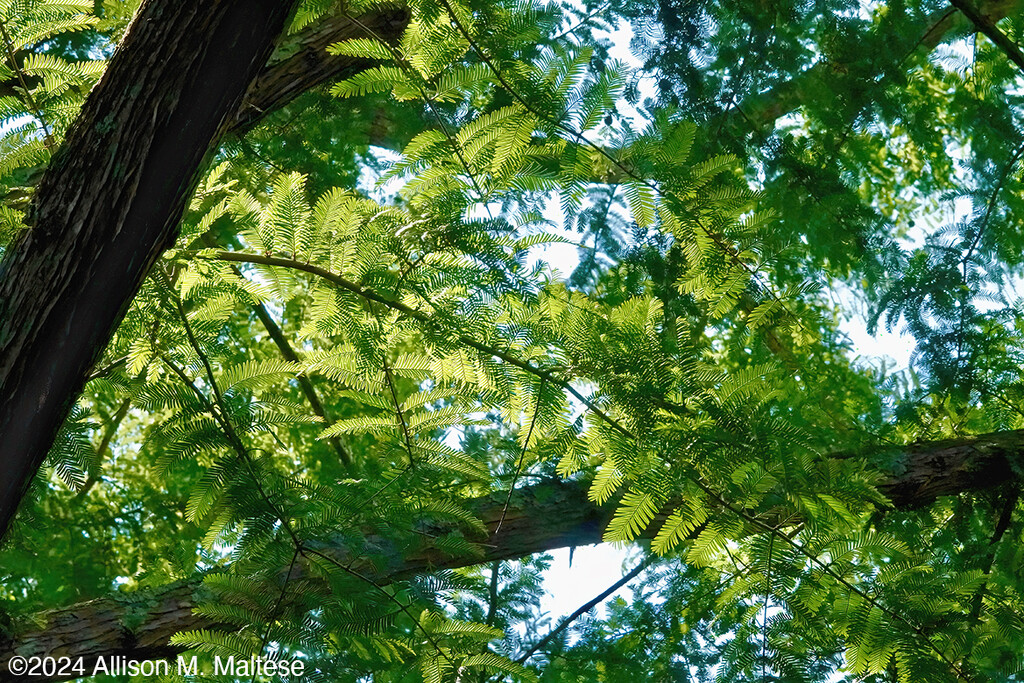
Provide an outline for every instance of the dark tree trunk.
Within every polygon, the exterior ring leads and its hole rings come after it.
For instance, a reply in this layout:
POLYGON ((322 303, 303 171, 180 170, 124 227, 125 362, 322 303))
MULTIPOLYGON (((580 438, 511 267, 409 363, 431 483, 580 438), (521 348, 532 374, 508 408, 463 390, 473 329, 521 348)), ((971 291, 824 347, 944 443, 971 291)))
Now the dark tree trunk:
POLYGON ((269 56, 291 10, 292 0, 150 0, 144 3, 124 40, 41 181, 30 215, 31 227, 10 247, 0 267, 0 533, 4 532, 89 371, 101 353, 153 263, 175 240, 179 221, 207 154, 215 145, 269 56))

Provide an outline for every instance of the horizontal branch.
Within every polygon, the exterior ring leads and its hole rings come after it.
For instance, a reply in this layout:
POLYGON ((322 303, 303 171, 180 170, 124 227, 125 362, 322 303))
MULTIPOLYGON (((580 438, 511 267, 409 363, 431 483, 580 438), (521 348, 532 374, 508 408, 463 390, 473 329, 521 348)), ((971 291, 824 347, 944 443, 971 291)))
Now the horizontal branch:
MULTIPOLYGON (((587 498, 585 483, 550 481, 516 490, 506 511, 502 493, 467 501, 466 507, 485 523, 490 532, 485 538, 477 539, 480 555, 449 555, 432 545, 430 540, 420 537, 416 546, 404 552, 383 539, 369 538, 366 543, 385 555, 384 562, 359 568, 381 584, 433 570, 469 566, 498 560, 513 559, 553 549, 599 543, 615 508, 614 503, 599 507, 587 498), (500 532, 493 533, 502 517, 500 532)), ((83 657, 87 668, 100 657, 125 656, 140 660, 168 657, 180 651, 168 645, 171 635, 180 631, 219 627, 215 620, 192 613, 202 594, 201 581, 197 579, 136 597, 123 595, 86 602, 37 616, 31 627, 0 646, 0 681, 15 680, 7 674, 7 663, 13 655, 83 657)), ((1024 429, 913 445, 891 455, 895 466, 880 488, 896 508, 909 509, 925 506, 941 496, 974 492, 1006 484, 1016 479, 1024 449, 1024 429)), ((341 562, 353 559, 344 550, 324 547, 317 552, 332 553, 341 562)), ((655 523, 645 532, 650 536, 658 529, 655 523)))
MULTIPOLYGON (((548 482, 516 491, 505 511, 505 494, 496 494, 469 501, 466 506, 491 530, 487 537, 478 539, 481 555, 448 555, 432 546, 429 538, 418 536, 418 546, 404 551, 385 539, 369 536, 364 543, 376 553, 375 564, 354 562, 352 567, 382 585, 426 571, 467 566, 489 561, 512 559, 557 548, 598 543, 614 509, 612 505, 600 507, 588 502, 584 484, 568 482, 548 482), (500 532, 493 532, 503 515, 500 532)), ((219 628, 217 621, 192 612, 204 594, 201 578, 153 591, 94 600, 43 614, 34 619, 32 628, 17 634, 12 641, 0 644, 0 681, 25 680, 9 675, 8 662, 14 655, 82 658, 88 671, 99 658, 122 656, 140 660, 170 657, 181 649, 169 646, 170 637, 179 631, 219 628)), ((315 551, 327 554, 346 565, 354 559, 340 548, 316 547, 315 551)), ((66 680, 71 677, 51 677, 32 680, 66 680)))
MULTIPOLYGON (((975 25, 965 16, 951 8, 942 8, 928 15, 916 27, 887 31, 883 21, 872 38, 878 46, 866 44, 851 52, 852 62, 837 62, 824 59, 790 79, 763 93, 747 97, 727 116, 726 125, 741 125, 763 133, 769 132, 778 119, 804 106, 833 107, 836 93, 853 91, 865 94, 870 90, 881 92, 887 85, 883 76, 898 68, 915 54, 926 54, 941 44, 963 34, 983 29, 981 24, 975 25), (886 63, 884 55, 894 58, 886 63)), ((1024 5, 1023 0, 982 0, 973 14, 987 25, 993 25, 1003 18, 1020 12, 1024 5)))

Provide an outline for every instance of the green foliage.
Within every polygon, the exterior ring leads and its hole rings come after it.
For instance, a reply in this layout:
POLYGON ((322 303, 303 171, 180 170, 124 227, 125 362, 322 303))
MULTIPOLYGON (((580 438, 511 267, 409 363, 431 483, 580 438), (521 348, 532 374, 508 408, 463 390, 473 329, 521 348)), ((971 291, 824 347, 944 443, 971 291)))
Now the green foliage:
POLYGON ((48 42, 72 32, 81 32, 97 25, 100 20, 92 14, 94 2, 69 0, 34 0, 23 2, 8 1, 0 4, 1 45, 0 80, 4 85, 0 90, 0 191, 10 196, 13 191, 17 201, 5 207, 5 214, 0 219, 0 247, 4 246, 20 228, 23 199, 20 195, 30 191, 30 180, 49 159, 64 133, 74 119, 85 96, 104 70, 106 62, 101 60, 70 59, 43 51, 48 42))
MULTIPOLYGON (((1016 491, 952 491, 894 510, 885 481, 904 474, 907 444, 1019 428, 1021 313, 1010 292, 1020 276, 1019 161, 1024 146, 1007 150, 968 128, 983 113, 987 131, 1008 130, 1021 106, 1003 57, 983 44, 967 76, 908 47, 886 46, 883 29, 911 34, 931 6, 816 4, 630 2, 622 7, 412 2, 413 19, 397 44, 370 34, 336 43, 328 51, 375 64, 296 101, 218 149, 185 214, 177 243, 156 263, 61 433, 4 552, 4 598, 17 617, 107 593, 202 579, 197 615, 220 627, 185 630, 172 643, 207 654, 302 656, 319 680, 510 680, 931 681, 1017 680, 1024 645, 1016 491), (587 524, 604 515, 603 539, 638 545, 652 564, 625 598, 556 631, 540 612, 546 558, 483 561, 506 537, 561 520, 522 519, 512 490, 552 478, 587 487, 587 524), (905 328, 919 346, 903 374, 866 367, 846 340, 841 307, 865 307, 871 327, 905 328), (593 30, 632 20, 641 69, 613 59, 593 30), (390 155, 375 152, 361 123, 396 117, 390 155), (548 247, 576 247, 580 263, 565 281, 545 261, 548 247), (849 84, 875 65, 900 93, 849 84), (656 95, 641 97, 644 79, 658 82, 656 95), (855 54, 861 40, 879 54, 855 54)), ((49 44, 69 31, 98 30, 97 55, 121 35, 134 3, 39 2, 0 4, 16 60, 0 70, 11 94, 0 97, 0 185, 12 200, 0 212, 0 236, 16 233, 35 167, 43 167, 103 65, 49 44)), ((335 4, 300 2, 289 35, 317 26, 335 4)))

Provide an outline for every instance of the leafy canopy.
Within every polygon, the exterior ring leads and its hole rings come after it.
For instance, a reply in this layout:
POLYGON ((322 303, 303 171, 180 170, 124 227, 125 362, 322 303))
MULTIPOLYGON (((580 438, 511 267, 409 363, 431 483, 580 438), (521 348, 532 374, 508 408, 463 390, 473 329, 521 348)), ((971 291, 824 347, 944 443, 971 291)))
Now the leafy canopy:
MULTIPOLYGON (((922 501, 916 509, 893 509, 882 486, 904 466, 905 444, 1021 428, 1020 201, 1019 72, 1007 55, 951 10, 931 4, 625 2, 622 6, 417 0, 402 39, 393 45, 371 32, 328 49, 375 64, 299 99, 222 145, 191 202, 177 244, 156 264, 64 427, 3 551, 3 598, 13 638, 41 611, 120 591, 129 596, 202 576, 198 612, 219 627, 179 632, 172 643, 206 653, 301 655, 317 680, 512 680, 933 681, 1016 680, 1024 651, 1016 484, 922 501), (583 482, 591 505, 613 509, 604 540, 635 543, 648 565, 632 594, 548 637, 539 610, 545 556, 484 564, 488 534, 500 534, 514 490, 544 480, 583 482), (860 357, 848 338, 850 309, 874 328, 906 329, 917 345, 904 371, 860 357), (424 551, 448 568, 395 577, 386 570, 424 551), (631 25, 633 61, 616 61, 606 31, 631 25), (578 267, 564 277, 543 260, 567 244, 578 251, 578 267), (504 502, 498 519, 481 518, 476 501, 489 494, 504 502)), ((7 60, 0 67, 2 239, 18 231, 33 185, 131 17, 132 2, 0 1, 7 60)), ((376 8, 306 0, 292 19, 295 34, 336 13, 353 17, 376 8)), ((1024 26, 1012 15, 998 29, 1015 40, 1024 26)))

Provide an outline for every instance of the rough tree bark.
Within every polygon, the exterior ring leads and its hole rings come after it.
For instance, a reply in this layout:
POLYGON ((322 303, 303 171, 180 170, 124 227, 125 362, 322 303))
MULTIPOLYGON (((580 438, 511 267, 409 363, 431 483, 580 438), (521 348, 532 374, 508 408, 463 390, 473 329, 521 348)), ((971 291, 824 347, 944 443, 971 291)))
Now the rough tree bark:
MULTIPOLYGON (((420 536, 415 546, 399 548, 385 539, 367 538, 376 553, 386 552, 385 566, 352 564, 379 583, 387 583, 421 572, 516 558, 561 547, 580 546, 599 542, 616 505, 598 506, 588 500, 585 486, 578 482, 551 481, 517 490, 507 511, 503 494, 468 501, 467 506, 492 530, 486 538, 477 539, 482 555, 445 556, 420 536), (500 531, 493 532, 504 513, 500 531)), ((87 671, 98 658, 120 656, 141 660, 173 656, 178 650, 167 644, 175 632, 220 627, 214 620, 192 613, 201 591, 201 579, 169 586, 138 600, 123 596, 90 601, 41 615, 33 623, 41 623, 0 644, 0 681, 13 680, 7 673, 7 662, 13 655, 82 657, 87 671), (145 606, 140 621, 140 604, 145 606)), ((909 509, 926 505, 938 497, 1006 485, 1015 480, 1024 452, 1024 430, 913 445, 900 452, 894 472, 880 488, 896 508, 909 509)), ((326 547, 317 549, 347 563, 354 559, 350 554, 326 547)), ((646 532, 653 535, 659 525, 657 520, 646 532)))
POLYGON ((338 15, 284 41, 278 59, 267 62, 294 2, 278 0, 226 0, 209 7, 198 2, 146 1, 114 58, 40 182, 30 217, 32 225, 8 251, 0 267, 0 492, 0 536, 4 533, 85 379, 154 261, 174 242, 181 214, 207 155, 227 132, 244 130, 265 113, 330 77, 364 65, 357 60, 325 56, 328 43, 361 33, 366 25, 392 39, 409 19, 406 10, 381 11, 354 22, 338 15))

